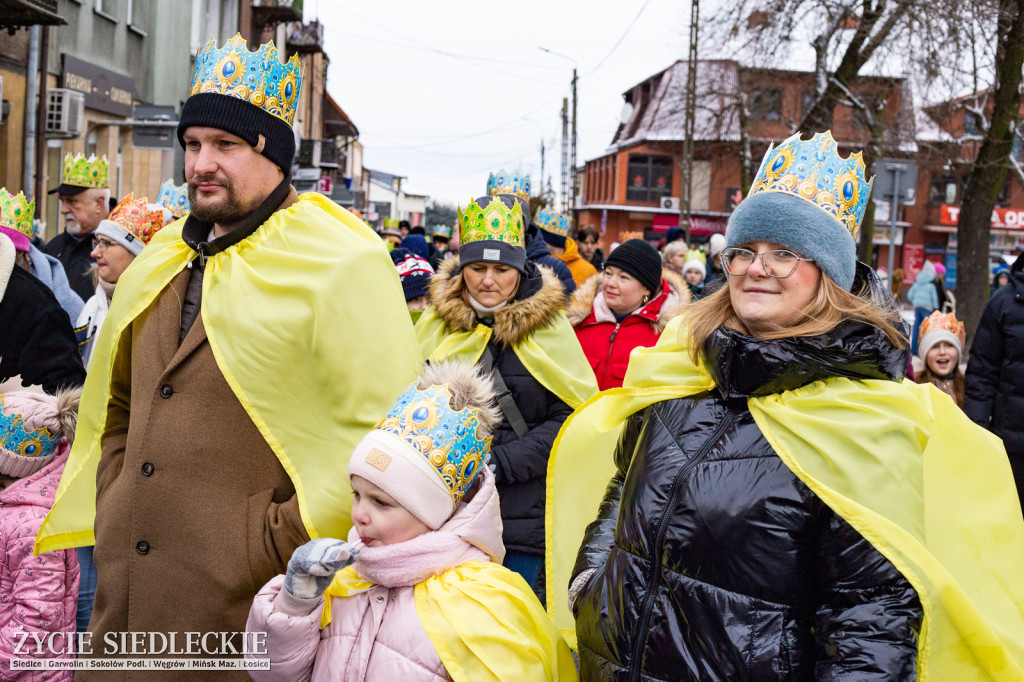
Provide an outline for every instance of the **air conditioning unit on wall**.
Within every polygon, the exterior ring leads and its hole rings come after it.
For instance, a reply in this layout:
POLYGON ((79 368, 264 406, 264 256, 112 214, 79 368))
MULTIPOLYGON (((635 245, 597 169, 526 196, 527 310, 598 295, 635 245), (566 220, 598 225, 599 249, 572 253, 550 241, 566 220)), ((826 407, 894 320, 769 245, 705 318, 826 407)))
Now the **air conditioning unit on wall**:
POLYGON ((48 137, 63 138, 74 138, 80 136, 82 132, 84 117, 84 94, 75 90, 64 88, 52 88, 47 91, 48 99, 46 114, 45 132, 48 137))
POLYGON ((661 206, 663 209, 680 210, 680 198, 670 197, 663 197, 661 200, 661 206))

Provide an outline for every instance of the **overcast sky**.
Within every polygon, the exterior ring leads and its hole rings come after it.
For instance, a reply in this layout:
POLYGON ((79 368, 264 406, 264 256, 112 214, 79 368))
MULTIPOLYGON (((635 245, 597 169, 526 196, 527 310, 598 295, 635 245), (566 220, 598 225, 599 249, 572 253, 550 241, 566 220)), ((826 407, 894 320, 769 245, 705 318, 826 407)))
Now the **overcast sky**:
POLYGON ((546 146, 545 172, 559 191, 561 98, 569 96, 573 59, 578 65, 578 162, 599 156, 610 142, 623 107, 622 92, 686 55, 689 3, 676 0, 523 0, 511 3, 462 0, 376 0, 370 3, 347 0, 304 0, 305 20, 319 19, 325 26, 325 52, 329 55, 328 90, 359 128, 365 166, 407 177, 404 187, 446 203, 463 203, 483 193, 490 170, 519 168, 531 173, 535 188, 539 183, 541 137, 546 146), (541 52, 543 46, 570 59, 541 52))

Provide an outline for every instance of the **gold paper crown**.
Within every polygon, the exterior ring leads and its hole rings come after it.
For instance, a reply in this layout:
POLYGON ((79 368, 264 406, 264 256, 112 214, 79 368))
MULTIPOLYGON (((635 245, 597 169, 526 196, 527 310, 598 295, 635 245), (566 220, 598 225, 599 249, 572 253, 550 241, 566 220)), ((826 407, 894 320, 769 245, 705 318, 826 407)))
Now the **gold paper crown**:
POLYGON ((148 244, 154 234, 164 226, 164 217, 163 208, 150 211, 148 199, 144 197, 137 200, 133 199, 133 193, 128 193, 113 209, 107 219, 122 228, 144 244, 148 244))
POLYGON ((856 241, 863 216, 866 210, 873 181, 865 178, 866 169, 860 151, 844 159, 839 156, 837 145, 830 131, 816 134, 808 141, 802 141, 800 132, 795 134, 775 147, 769 147, 748 196, 763 192, 778 192, 792 195, 808 201, 838 220, 850 233, 856 241))
POLYGON ((33 218, 35 206, 35 200, 29 202, 22 191, 15 195, 10 195, 5 188, 0 188, 0 226, 11 228, 23 234, 30 239, 33 237, 33 218))
POLYGON ((458 220, 460 232, 460 240, 463 245, 476 241, 487 240, 501 241, 513 246, 524 247, 522 210, 518 202, 514 202, 510 209, 500 198, 495 198, 483 207, 479 206, 475 200, 471 200, 465 211, 458 209, 458 220))
POLYGON ((923 339, 926 334, 937 331, 944 331, 948 332, 957 338, 962 346, 964 345, 966 336, 965 326, 962 322, 958 321, 954 314, 950 313, 943 314, 941 311, 935 311, 922 322, 919 332, 919 337, 923 339))
POLYGON ((105 155, 98 159, 92 154, 87 160, 83 153, 73 156, 69 152, 65 157, 62 169, 61 182, 63 184, 81 187, 103 189, 108 187, 108 161, 105 155))
POLYGON ((691 249, 686 252, 685 257, 685 262, 689 263, 695 261, 706 265, 706 258, 705 254, 701 251, 696 249, 691 249))
POLYGON ((197 57, 190 94, 213 93, 234 97, 248 102, 285 122, 291 127, 295 114, 297 97, 301 83, 300 63, 294 54, 285 65, 280 63, 276 47, 271 43, 262 44, 256 52, 249 52, 245 39, 236 33, 221 50, 217 48, 215 39, 211 36, 197 57))

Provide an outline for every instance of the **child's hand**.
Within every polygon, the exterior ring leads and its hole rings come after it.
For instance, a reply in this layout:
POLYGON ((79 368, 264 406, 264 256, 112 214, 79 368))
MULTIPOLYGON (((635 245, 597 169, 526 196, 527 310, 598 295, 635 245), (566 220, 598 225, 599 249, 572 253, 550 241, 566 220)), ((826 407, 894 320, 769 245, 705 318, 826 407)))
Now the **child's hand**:
POLYGON ((296 597, 310 599, 321 596, 333 579, 335 573, 355 562, 363 546, 363 542, 347 543, 333 538, 322 538, 310 541, 295 550, 289 562, 284 583, 285 590, 296 597))

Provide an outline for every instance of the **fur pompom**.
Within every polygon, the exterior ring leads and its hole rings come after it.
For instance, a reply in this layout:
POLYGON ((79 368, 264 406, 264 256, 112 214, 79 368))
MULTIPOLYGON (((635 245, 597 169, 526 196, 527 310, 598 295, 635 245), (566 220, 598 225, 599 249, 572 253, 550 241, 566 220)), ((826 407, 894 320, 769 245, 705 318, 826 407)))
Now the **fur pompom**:
POLYGON ((448 360, 425 366, 418 386, 420 390, 436 385, 446 385, 452 395, 450 407, 457 411, 467 407, 477 410, 479 415, 480 435, 485 437, 493 434, 494 429, 501 421, 501 415, 495 403, 495 390, 491 377, 483 373, 479 367, 462 362, 448 360))

